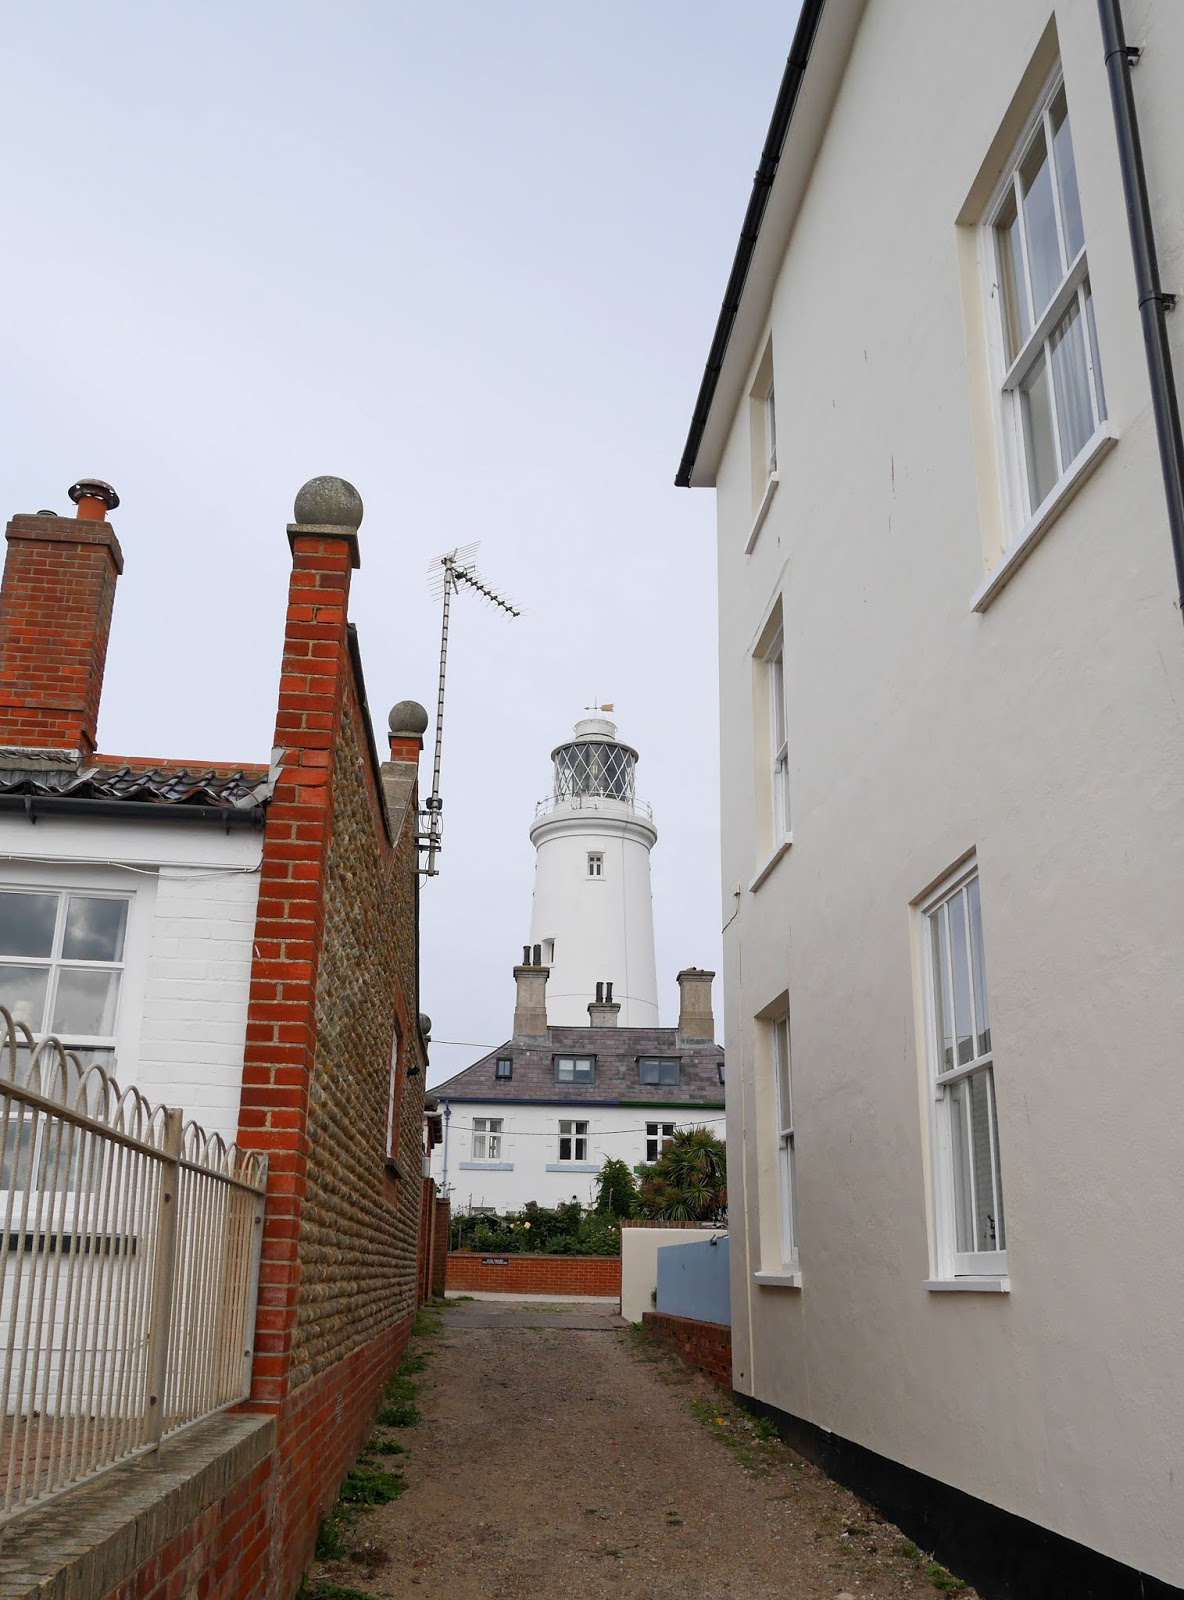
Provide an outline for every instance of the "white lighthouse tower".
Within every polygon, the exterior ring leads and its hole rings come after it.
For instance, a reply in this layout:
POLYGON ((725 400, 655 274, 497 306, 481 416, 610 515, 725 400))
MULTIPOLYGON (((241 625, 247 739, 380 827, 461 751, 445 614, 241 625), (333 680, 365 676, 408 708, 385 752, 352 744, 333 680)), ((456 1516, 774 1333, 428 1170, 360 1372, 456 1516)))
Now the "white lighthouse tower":
POLYGON ((658 1017, 650 861, 657 834, 649 807, 635 799, 636 750, 618 741, 615 723, 597 715, 577 722, 572 739, 553 750, 554 791, 538 805, 530 836, 537 857, 530 941, 541 948, 542 963, 550 968, 546 1002, 549 1023, 561 1026, 588 1026, 588 1004, 597 998, 597 984, 612 984, 611 999, 620 1005, 619 1027, 657 1027, 658 1017))

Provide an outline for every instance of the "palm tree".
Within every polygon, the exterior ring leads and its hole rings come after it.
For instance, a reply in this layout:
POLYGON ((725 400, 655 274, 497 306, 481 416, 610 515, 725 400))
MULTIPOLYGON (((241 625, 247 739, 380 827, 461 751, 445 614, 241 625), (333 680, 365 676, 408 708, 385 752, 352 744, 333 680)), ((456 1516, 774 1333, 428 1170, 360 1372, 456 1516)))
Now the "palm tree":
POLYGON ((726 1151, 723 1142, 706 1127, 691 1127, 677 1131, 666 1143, 658 1161, 643 1178, 639 1194, 639 1213, 649 1218, 675 1220, 720 1221, 726 1213, 727 1199, 726 1172, 726 1151))

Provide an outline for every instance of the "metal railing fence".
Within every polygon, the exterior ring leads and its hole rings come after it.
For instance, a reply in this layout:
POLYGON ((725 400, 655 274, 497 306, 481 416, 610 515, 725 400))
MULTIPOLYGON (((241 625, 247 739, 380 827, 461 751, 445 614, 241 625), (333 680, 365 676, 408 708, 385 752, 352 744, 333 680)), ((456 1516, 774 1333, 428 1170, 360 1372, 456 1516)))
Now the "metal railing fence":
POLYGON ((0 1526, 26 1508, 136 1454, 154 1449, 166 1435, 247 1396, 250 1384, 266 1179, 266 1157, 211 1137, 176 1110, 151 1105, 134 1087, 122 1093, 109 1075, 51 1037, 39 1041, 0 1006, 0 1203, 3 1273, 0 1288, 0 1526))

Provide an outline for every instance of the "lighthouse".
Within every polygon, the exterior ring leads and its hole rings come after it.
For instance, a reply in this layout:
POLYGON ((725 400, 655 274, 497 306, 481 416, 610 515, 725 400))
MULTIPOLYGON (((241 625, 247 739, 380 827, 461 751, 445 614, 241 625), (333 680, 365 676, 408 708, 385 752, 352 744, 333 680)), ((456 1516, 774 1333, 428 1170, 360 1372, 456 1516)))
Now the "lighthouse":
POLYGON ((618 740, 616 724, 599 715, 576 722, 572 738, 553 749, 553 791, 538 805, 529 836, 536 852, 531 938, 549 972, 546 1009, 552 1026, 588 1026, 590 1004, 603 999, 619 1005, 618 1027, 657 1027, 658 1013, 650 861, 657 834, 649 807, 635 798, 636 750, 618 740))

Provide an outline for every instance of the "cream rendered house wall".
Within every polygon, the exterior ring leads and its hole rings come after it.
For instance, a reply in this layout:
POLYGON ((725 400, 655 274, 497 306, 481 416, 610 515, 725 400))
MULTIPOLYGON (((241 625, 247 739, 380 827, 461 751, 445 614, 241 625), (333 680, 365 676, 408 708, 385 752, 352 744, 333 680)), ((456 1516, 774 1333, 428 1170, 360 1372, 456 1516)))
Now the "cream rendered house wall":
MULTIPOLYGON (((1071 118, 1108 407, 1118 442, 1026 562, 980 615, 970 604, 998 550, 998 496, 973 234, 956 226, 1053 12, 1048 0, 869 0, 768 309, 776 376, 779 485, 750 556, 754 503, 749 401, 740 398, 718 467, 724 938, 735 1382, 739 1390, 1175 1584, 1184 1583, 1184 1286, 1180 1200, 1184 1114, 1184 655, 1108 90, 1093 0, 1064 0, 1054 8, 1071 118), (938 1294, 925 1287, 935 1268, 915 900, 972 850, 980 871, 1011 1292, 938 1294), (752 658, 779 598, 783 611, 793 843, 757 889, 765 731, 752 658), (780 1267, 772 1071, 756 1015, 786 995, 791 1008, 801 1288, 758 1286, 753 1272, 780 1267)), ((1128 36, 1150 44, 1135 79, 1165 286, 1184 288, 1182 189, 1184 6, 1128 3, 1128 36)), ((818 59, 836 47, 824 13, 818 59)), ((1184 323, 1171 326, 1180 375, 1184 323)), ((765 337, 748 350, 753 382, 765 337)))

